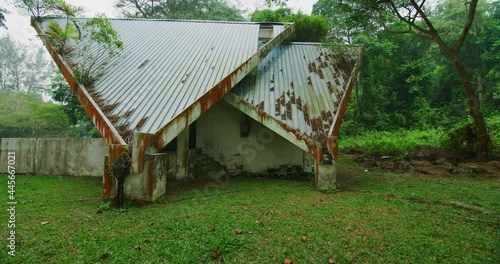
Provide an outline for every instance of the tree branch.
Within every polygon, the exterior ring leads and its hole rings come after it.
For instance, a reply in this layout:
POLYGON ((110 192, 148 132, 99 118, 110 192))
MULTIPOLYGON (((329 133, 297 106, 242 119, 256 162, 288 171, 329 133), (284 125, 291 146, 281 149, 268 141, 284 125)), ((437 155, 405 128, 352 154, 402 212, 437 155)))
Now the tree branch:
MULTIPOLYGON (((432 30, 429 30, 417 25, 414 21, 411 21, 407 19, 403 16, 400 13, 397 6, 395 5, 394 1, 388 1, 390 6, 393 11, 393 12, 397 17, 399 20, 407 24, 412 28, 414 28, 424 34, 432 35, 432 30)), ((417 15, 421 15, 422 16, 417 9, 417 13, 415 17, 417 17, 417 15)))
MULTIPOLYGON (((410 1, 412 5, 420 16, 422 18, 429 29, 429 33, 431 33, 431 35, 436 34, 437 36, 437 31, 434 27, 432 23, 428 18, 422 8, 423 4, 422 2, 422 6, 418 5, 418 3, 414 0, 410 0, 410 1)), ((426 0, 422 1, 425 2, 425 1, 426 0)))
POLYGON ((459 50, 461 49, 468 34, 472 25, 475 15, 478 0, 472 0, 470 4, 470 7, 466 23, 460 37, 459 38, 455 46, 454 48, 453 46, 454 51, 458 53, 459 50))
POLYGON ((431 40, 433 40, 433 36, 429 34, 417 32, 410 28, 407 30, 396 30, 386 29, 389 33, 396 34, 411 34, 420 38, 431 40))

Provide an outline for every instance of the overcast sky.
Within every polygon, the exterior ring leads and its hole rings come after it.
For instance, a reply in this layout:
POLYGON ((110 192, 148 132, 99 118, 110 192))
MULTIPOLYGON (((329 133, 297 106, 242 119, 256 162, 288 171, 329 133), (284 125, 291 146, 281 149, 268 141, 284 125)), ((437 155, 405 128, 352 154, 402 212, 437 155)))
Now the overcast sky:
MULTIPOLYGON (((6 23, 8 30, 0 28, 0 37, 8 33, 17 40, 27 43, 33 43, 34 45, 38 45, 42 42, 36 39, 36 35, 34 29, 30 26, 29 17, 20 16, 11 4, 12 0, 0 0, 0 7, 6 7, 11 12, 6 15, 6 23)), ((104 13, 109 18, 118 17, 118 13, 114 6, 115 0, 67 0, 65 1, 71 4, 81 6, 84 8, 86 17, 91 17, 98 13, 104 13)), ((257 8, 265 8, 265 0, 230 0, 227 2, 234 3, 240 9, 251 12, 257 8)), ((311 14, 313 4, 318 0, 288 0, 288 6, 295 11, 300 11, 306 14, 311 14)))

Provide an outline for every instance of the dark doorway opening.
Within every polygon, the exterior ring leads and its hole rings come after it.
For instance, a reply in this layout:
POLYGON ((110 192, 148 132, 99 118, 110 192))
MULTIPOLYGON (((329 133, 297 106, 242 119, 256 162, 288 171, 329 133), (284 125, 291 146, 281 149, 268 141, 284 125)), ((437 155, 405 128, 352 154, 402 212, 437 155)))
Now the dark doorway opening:
POLYGON ((196 123, 198 122, 194 121, 189 127, 189 149, 196 149, 196 123))

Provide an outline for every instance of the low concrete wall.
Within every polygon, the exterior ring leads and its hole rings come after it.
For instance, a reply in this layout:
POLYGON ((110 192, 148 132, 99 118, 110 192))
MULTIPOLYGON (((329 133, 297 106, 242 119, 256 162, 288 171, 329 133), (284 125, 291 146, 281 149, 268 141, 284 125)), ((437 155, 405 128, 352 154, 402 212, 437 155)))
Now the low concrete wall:
POLYGON ((0 141, 0 173, 7 173, 7 152, 16 152, 16 173, 27 174, 61 175, 80 176, 89 176, 102 177, 104 169, 104 157, 109 154, 108 146, 103 139, 56 138, 48 138, 32 139, 22 138, 18 139, 14 138, 2 138, 0 141))

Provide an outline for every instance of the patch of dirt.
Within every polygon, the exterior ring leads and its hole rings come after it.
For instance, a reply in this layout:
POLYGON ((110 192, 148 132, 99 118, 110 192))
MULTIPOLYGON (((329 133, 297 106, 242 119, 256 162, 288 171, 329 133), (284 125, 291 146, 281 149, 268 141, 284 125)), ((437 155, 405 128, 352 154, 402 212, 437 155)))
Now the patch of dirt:
POLYGON ((478 162, 473 159, 473 153, 459 153, 455 151, 430 147, 416 147, 403 161, 396 157, 375 155, 366 157, 363 149, 359 148, 355 148, 344 151, 343 156, 354 161, 359 164, 365 169, 376 169, 384 171, 401 171, 445 177, 449 177, 459 175, 494 178, 500 177, 500 161, 496 160, 485 162, 478 162))

